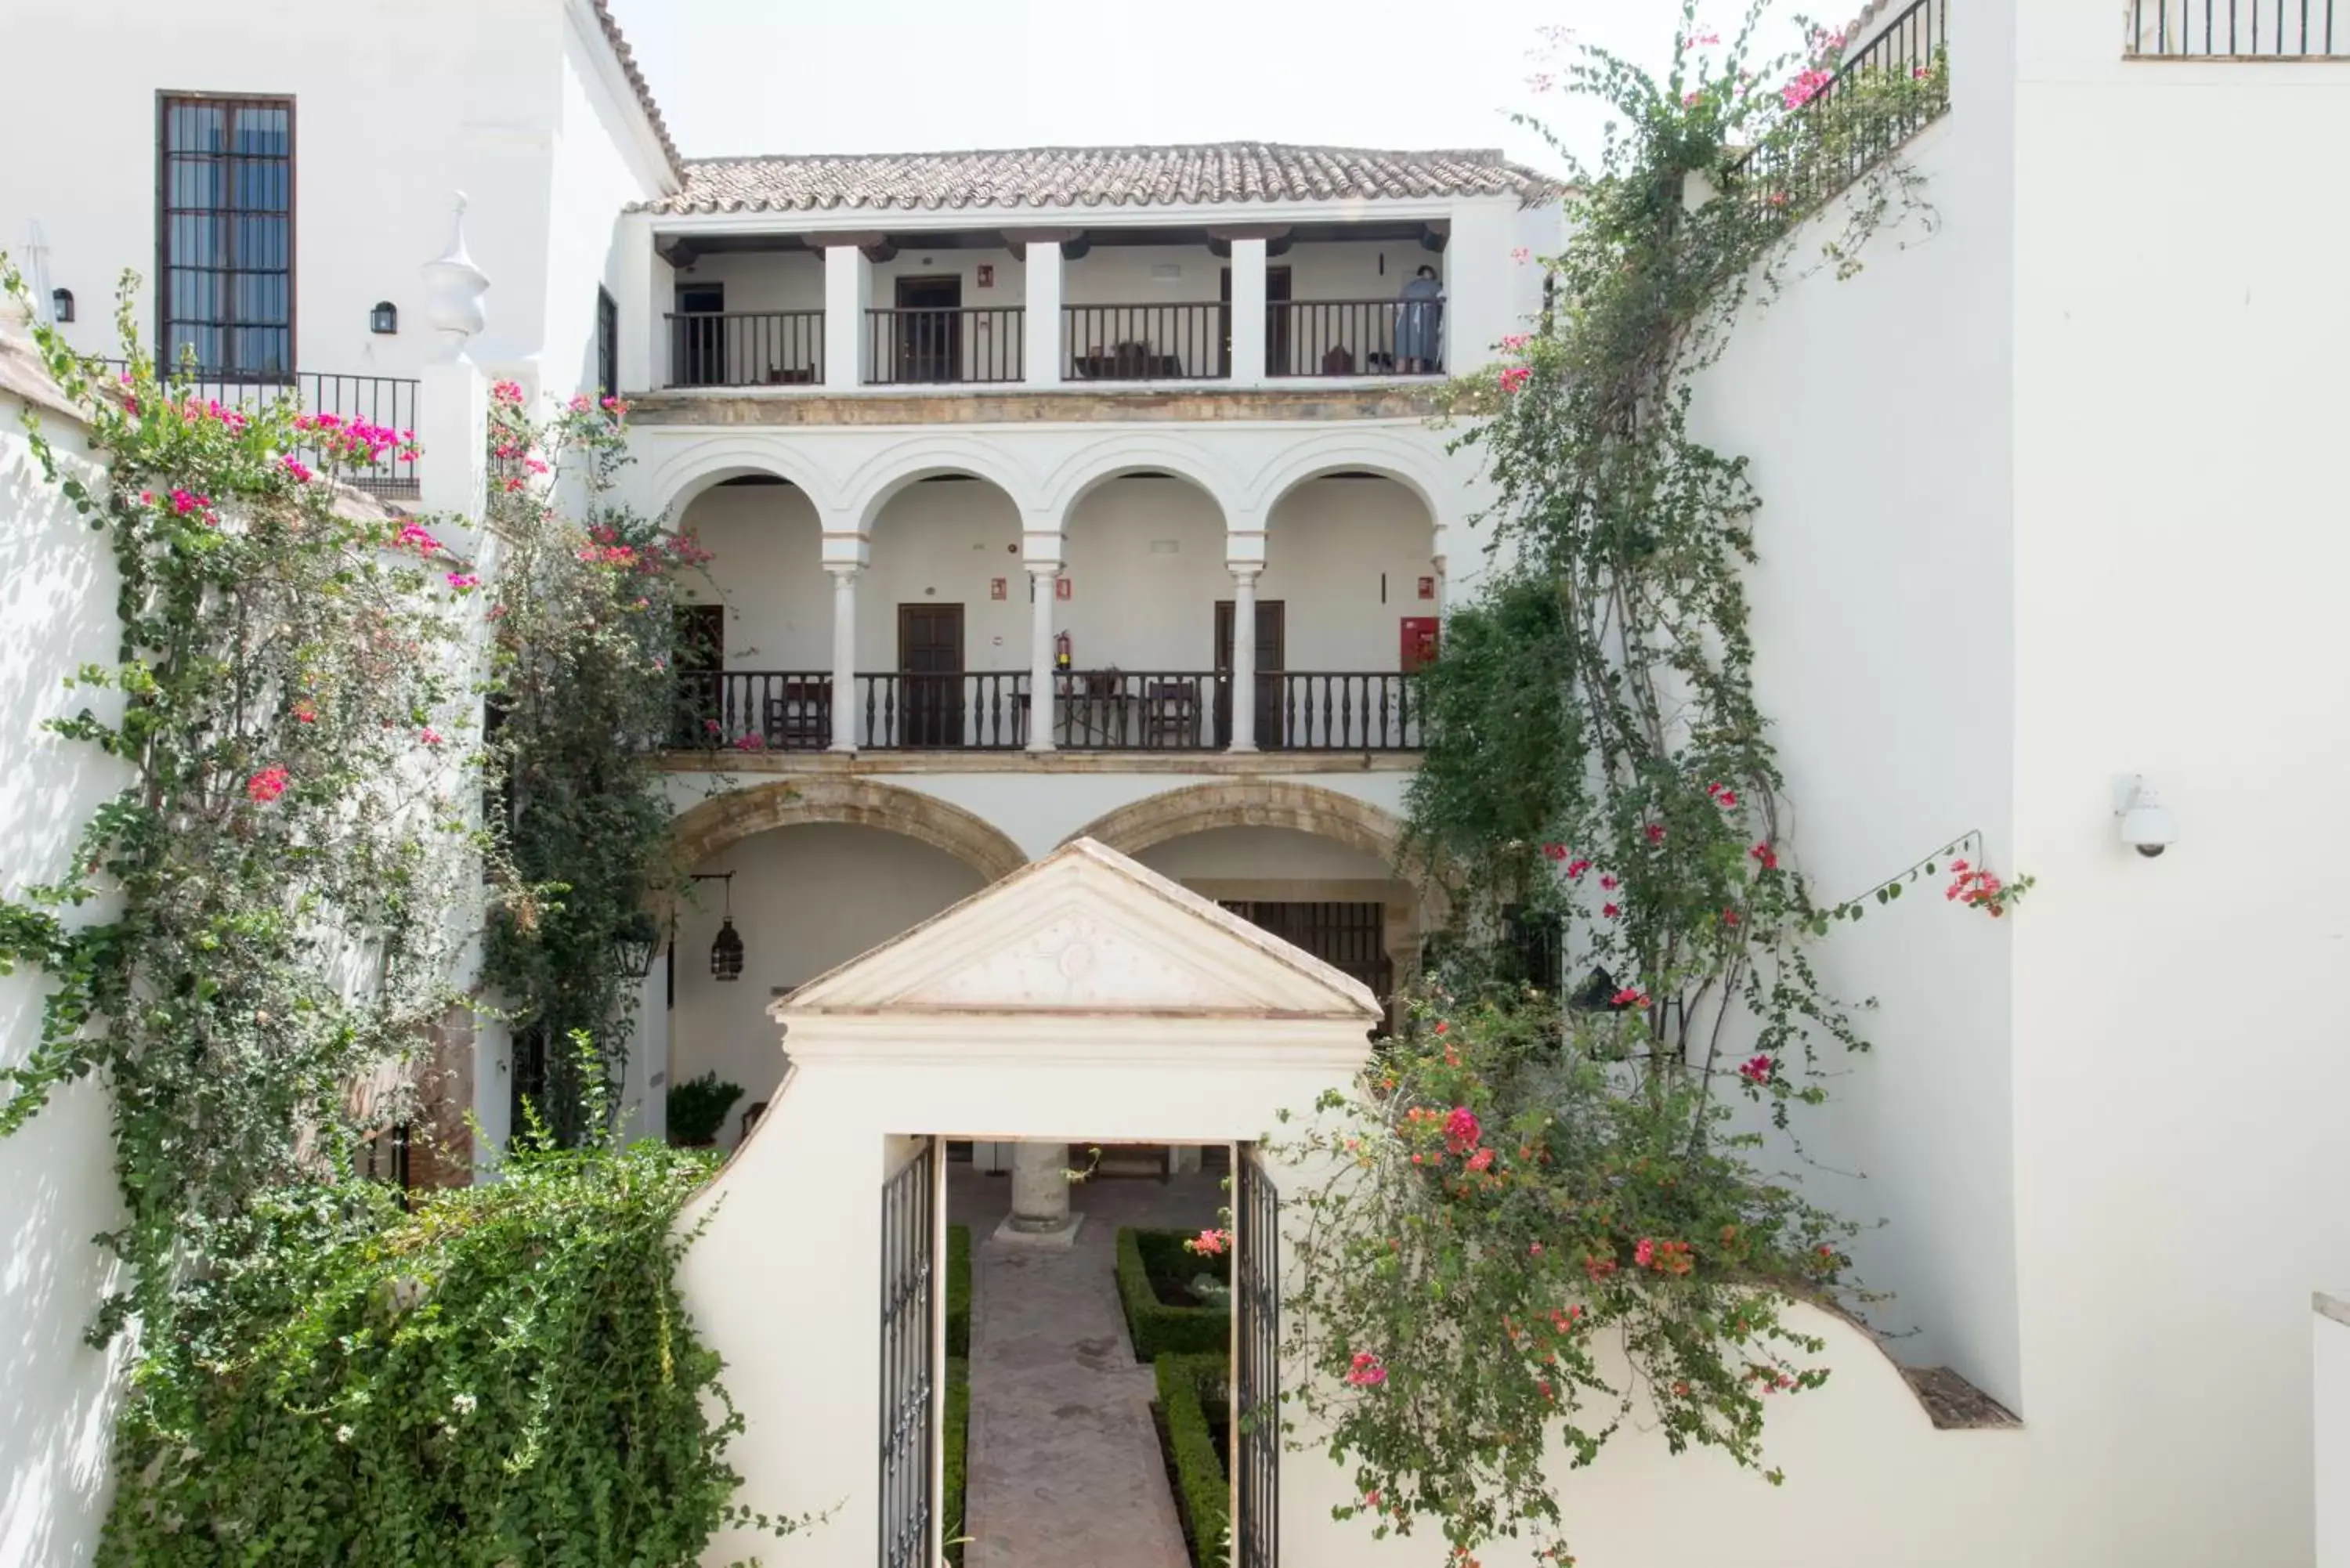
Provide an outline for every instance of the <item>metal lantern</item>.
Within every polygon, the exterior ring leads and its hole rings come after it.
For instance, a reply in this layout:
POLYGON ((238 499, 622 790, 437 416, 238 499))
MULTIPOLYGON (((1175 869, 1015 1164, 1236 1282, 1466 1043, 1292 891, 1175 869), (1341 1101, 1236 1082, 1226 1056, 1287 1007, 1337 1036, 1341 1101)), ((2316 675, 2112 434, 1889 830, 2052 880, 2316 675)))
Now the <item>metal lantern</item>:
POLYGON ((741 937, 733 929, 730 915, 723 919, 721 929, 713 940, 711 959, 712 977, 720 982, 739 981, 744 962, 744 945, 741 937))
POLYGON ((56 288, 51 293, 51 319, 54 324, 72 323, 76 318, 76 306, 74 295, 70 289, 56 288))
POLYGON ((660 950, 660 929, 650 914, 640 913, 614 935, 614 943, 619 971, 624 977, 639 980, 648 976, 660 950))
POLYGON ((378 335, 395 335, 398 330, 398 311, 395 305, 389 301, 380 301, 373 307, 370 314, 370 327, 372 332, 378 335))

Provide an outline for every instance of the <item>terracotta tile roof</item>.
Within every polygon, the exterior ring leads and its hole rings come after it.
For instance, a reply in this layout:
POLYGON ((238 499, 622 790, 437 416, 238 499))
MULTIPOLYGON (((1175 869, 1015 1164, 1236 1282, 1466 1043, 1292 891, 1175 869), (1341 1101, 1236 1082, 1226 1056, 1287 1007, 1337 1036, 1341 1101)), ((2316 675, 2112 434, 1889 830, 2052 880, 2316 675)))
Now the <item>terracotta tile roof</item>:
POLYGON ((660 110, 607 0, 591 0, 592 9, 617 61, 630 86, 663 151, 671 174, 682 183, 687 180, 686 167, 672 139, 660 110))
POLYGON ((685 191, 638 209, 672 214, 828 210, 907 211, 970 208, 1057 208, 1511 195, 1530 205, 1556 197, 1564 188, 1558 182, 1505 160, 1497 150, 1389 151, 1253 142, 1162 146, 1084 147, 861 155, 790 155, 691 160, 683 165, 685 191))

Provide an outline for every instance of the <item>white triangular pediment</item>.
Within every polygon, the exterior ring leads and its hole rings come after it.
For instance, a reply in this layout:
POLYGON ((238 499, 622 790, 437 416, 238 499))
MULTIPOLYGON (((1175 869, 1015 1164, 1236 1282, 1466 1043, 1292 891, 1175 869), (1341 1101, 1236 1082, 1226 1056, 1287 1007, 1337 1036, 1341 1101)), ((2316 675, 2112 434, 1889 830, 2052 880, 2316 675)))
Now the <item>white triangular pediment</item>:
POLYGON ((1115 851, 1082 839, 1012 875, 911 930, 806 984, 773 1009, 777 1018, 850 1012, 1065 1012, 1378 1019, 1382 1009, 1361 983, 1115 851))

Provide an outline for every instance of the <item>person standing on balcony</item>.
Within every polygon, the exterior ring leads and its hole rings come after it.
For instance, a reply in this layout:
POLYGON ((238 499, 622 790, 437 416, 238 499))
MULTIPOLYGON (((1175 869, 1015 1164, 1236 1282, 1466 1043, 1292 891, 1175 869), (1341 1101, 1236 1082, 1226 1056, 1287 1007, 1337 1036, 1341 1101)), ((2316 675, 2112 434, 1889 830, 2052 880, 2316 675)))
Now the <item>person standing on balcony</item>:
POLYGON ((1433 371, 1440 365, 1440 320, 1441 286, 1433 265, 1422 265, 1404 286, 1399 306, 1395 336, 1395 349, 1400 370, 1408 375, 1433 371))

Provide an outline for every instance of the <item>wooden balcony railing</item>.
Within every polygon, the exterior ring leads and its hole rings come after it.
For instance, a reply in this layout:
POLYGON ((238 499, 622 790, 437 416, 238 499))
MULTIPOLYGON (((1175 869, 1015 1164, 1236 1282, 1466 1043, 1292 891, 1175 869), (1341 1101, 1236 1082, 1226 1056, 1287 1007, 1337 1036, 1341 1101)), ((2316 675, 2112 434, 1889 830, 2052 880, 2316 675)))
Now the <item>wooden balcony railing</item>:
POLYGON ((824 313, 819 309, 763 312, 671 313, 667 317, 670 344, 670 386, 678 388, 812 385, 823 382, 824 313))
POLYGON ((1443 300, 1278 301, 1267 304, 1267 375, 1274 377, 1347 377, 1436 373, 1442 370, 1444 306, 1443 300))
POLYGON ((1274 711, 1257 716, 1256 724, 1262 747, 1312 751, 1358 752, 1414 751, 1422 745, 1415 679, 1400 673, 1283 672, 1260 677, 1260 690, 1266 681, 1278 680, 1278 699, 1274 711))
POLYGON ((1024 379, 1025 310, 1019 306, 875 308, 867 311, 867 384, 1000 383, 1019 381, 1024 379))
MULTIPOLYGON (((1055 676, 1055 744, 1068 751, 1215 752, 1230 746, 1232 726, 1229 672, 1111 670, 1063 671, 1055 676)), ((850 718, 859 751, 1014 751, 1026 747, 1031 732, 1031 679, 1026 671, 859 672, 850 718)), ((1414 678, 1393 672, 1259 671, 1254 731, 1260 749, 1357 753, 1417 751, 1423 744, 1414 678)), ((681 671, 670 745, 678 749, 814 752, 829 748, 833 736, 833 680, 823 671, 681 671)))
POLYGON ((1064 349, 1066 375, 1072 380, 1151 380, 1222 378, 1228 375, 1228 307, 1216 302, 1129 305, 1073 305, 1064 306, 1064 349))

